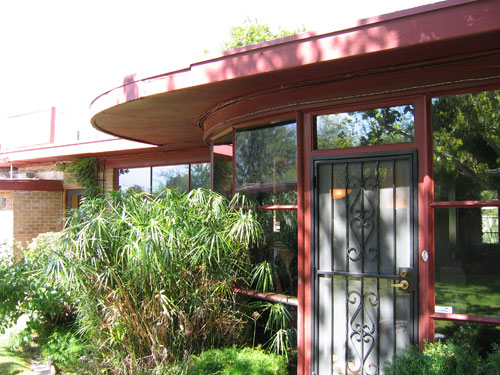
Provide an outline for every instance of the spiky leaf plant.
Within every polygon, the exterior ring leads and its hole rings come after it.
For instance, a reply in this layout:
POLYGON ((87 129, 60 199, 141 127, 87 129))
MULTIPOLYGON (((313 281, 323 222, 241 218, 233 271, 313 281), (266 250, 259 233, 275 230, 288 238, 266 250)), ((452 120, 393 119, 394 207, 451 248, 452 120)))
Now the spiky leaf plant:
POLYGON ((79 320, 81 328, 106 357, 115 360, 110 365, 124 373, 137 373, 139 366, 152 368, 170 361, 174 361, 213 346, 229 345, 239 342, 244 317, 235 309, 231 284, 240 277, 246 277, 248 243, 259 241, 262 230, 256 219, 254 211, 236 209, 245 205, 238 196, 229 201, 224 197, 212 191, 198 189, 184 195, 172 190, 166 190, 157 195, 129 192, 113 192, 84 199, 80 208, 74 211, 67 221, 63 236, 63 251, 60 255, 65 267, 65 282, 79 299, 79 320))

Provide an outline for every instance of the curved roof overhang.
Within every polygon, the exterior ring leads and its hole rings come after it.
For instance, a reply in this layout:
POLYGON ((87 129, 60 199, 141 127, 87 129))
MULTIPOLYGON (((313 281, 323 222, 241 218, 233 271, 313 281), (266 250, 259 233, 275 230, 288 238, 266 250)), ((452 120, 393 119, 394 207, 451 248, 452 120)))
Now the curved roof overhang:
POLYGON ((306 33, 229 51, 216 58, 193 64, 185 69, 150 77, 128 76, 120 86, 101 95, 92 102, 92 124, 99 130, 125 138, 162 146, 166 149, 194 149, 206 146, 210 140, 226 131, 231 125, 274 114, 284 115, 298 110, 345 101, 367 100, 376 97, 409 95, 500 83, 500 2, 495 0, 474 1, 457 0, 434 4, 361 21, 354 27, 326 34, 306 33))

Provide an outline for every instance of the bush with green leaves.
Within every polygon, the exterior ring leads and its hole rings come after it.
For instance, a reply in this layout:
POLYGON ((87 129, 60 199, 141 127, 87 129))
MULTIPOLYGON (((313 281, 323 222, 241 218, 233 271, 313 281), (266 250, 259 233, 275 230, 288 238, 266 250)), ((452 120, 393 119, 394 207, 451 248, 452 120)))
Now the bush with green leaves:
POLYGON ((186 194, 167 189, 158 195, 132 192, 111 192, 84 198, 80 207, 69 216, 62 238, 57 271, 54 267, 53 280, 66 286, 78 300, 78 321, 81 331, 106 359, 108 366, 119 373, 138 373, 141 368, 158 368, 167 363, 179 361, 193 353, 198 353, 205 349, 239 343, 246 316, 235 308, 235 300, 231 287, 236 280, 248 278, 248 244, 258 242, 261 236, 261 228, 256 219, 254 210, 237 209, 247 205, 238 195, 229 201, 215 192, 199 189, 186 194))
POLYGON ((60 233, 44 233, 35 238, 25 251, 20 252, 21 256, 16 258, 0 258, 0 308, 0 326, 2 330, 14 324, 23 315, 28 315, 27 329, 20 336, 21 340, 29 341, 32 332, 41 334, 44 329, 67 321, 72 319, 73 307, 70 296, 65 289, 55 283, 50 279, 46 277, 46 273, 50 268, 52 273, 58 273, 57 258, 53 256, 55 250, 59 245, 60 233))
POLYGON ((48 335, 41 337, 39 341, 40 346, 41 356, 44 360, 53 362, 57 368, 61 369, 65 372, 81 374, 88 373, 96 373, 91 369, 94 364, 89 361, 89 357, 91 354, 91 349, 86 341, 75 331, 75 327, 71 326, 58 325, 52 329, 48 335))
POLYGON ((234 347, 229 348, 215 349, 202 352, 199 356, 194 358, 194 363, 187 369, 187 375, 281 375, 285 375, 287 372, 286 360, 277 354, 267 353, 260 349, 245 348, 241 349, 234 347))
POLYGON ((444 343, 438 342, 426 345, 425 349, 421 352, 415 347, 410 347, 401 353, 395 356, 391 362, 385 367, 385 375, 492 375, 500 373, 500 347, 494 344, 493 351, 483 358, 480 356, 478 348, 471 348, 467 342, 457 343, 450 340, 444 343))

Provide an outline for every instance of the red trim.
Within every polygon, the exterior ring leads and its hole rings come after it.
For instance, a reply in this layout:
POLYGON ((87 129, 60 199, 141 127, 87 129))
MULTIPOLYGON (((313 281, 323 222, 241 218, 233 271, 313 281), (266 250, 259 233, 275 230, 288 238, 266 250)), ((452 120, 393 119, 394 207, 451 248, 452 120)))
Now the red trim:
POLYGON ((214 191, 215 190, 214 185, 214 169, 215 161, 214 154, 214 150, 215 144, 214 146, 214 141, 210 141, 210 166, 211 170, 210 177, 210 189, 214 191))
POLYGON ((430 317, 434 310, 435 288, 434 279, 434 211, 430 208, 430 204, 433 200, 434 192, 434 188, 432 168, 433 154, 432 143, 432 123, 431 102, 430 98, 425 96, 419 103, 418 107, 415 108, 415 139, 418 150, 418 254, 419 280, 419 344, 422 349, 426 341, 430 342, 434 342, 434 322, 430 317), (429 257, 425 262, 422 257, 423 251, 428 251, 429 257))
POLYGON ((63 191, 63 185, 62 181, 56 180, 23 180, 0 180, 0 190, 11 190, 34 191, 63 191))
POLYGON ((53 107, 51 109, 51 116, 50 133, 50 137, 49 141, 51 144, 54 143, 55 139, 55 123, 56 113, 56 109, 57 108, 53 107))
POLYGON ((495 325, 500 325, 500 318, 486 317, 474 316, 463 314, 444 314, 436 313, 431 315, 431 318, 435 320, 452 321, 458 321, 472 323, 490 324, 495 325))
POLYGON ((305 326, 304 324, 308 302, 305 298, 304 290, 305 278, 303 275, 304 270, 305 254, 304 249, 305 243, 304 239, 305 237, 304 218, 305 214, 304 207, 304 197, 306 189, 304 184, 308 179, 304 173, 304 165, 309 163, 304 148, 304 127, 303 114, 298 111, 295 115, 296 120, 297 142, 297 190, 298 194, 297 199, 297 220, 298 236, 297 240, 298 252, 298 283, 297 287, 298 299, 297 342, 298 352, 298 364, 297 375, 303 375, 309 373, 305 369, 306 362, 304 358, 308 358, 310 350, 306 345, 304 340, 305 334, 305 326))
POLYGON ((233 184, 232 189, 232 195, 235 195, 236 191, 236 155, 235 150, 236 138, 236 130, 234 127, 232 130, 232 146, 231 144, 233 156, 232 165, 233 176, 232 177, 233 184))
POLYGON ((299 206, 297 205, 261 205, 263 206, 258 206, 254 207, 250 206, 242 206, 244 207, 237 206, 234 208, 239 209, 241 208, 246 210, 251 209, 253 209, 265 211, 284 210, 297 210, 299 206))
POLYGON ((311 371, 312 337, 312 302, 311 279, 311 238, 312 234, 311 221, 311 196, 310 175, 311 177, 310 163, 312 155, 313 135, 312 116, 309 114, 300 118, 302 127, 302 158, 303 163, 301 177, 301 184, 303 188, 303 199, 301 203, 303 215, 299 215, 302 225, 298 228, 303 228, 299 240, 303 245, 298 247, 299 251, 299 261, 298 266, 299 280, 298 297, 302 307, 303 315, 299 315, 300 329, 303 333, 299 342, 302 346, 302 351, 299 350, 299 364, 303 363, 299 368, 298 375, 309 375, 311 371))
POLYGON ((433 208, 462 208, 485 207, 500 207, 500 200, 492 200, 490 201, 452 201, 434 202, 429 205, 433 208))
POLYGON ((238 288, 232 288, 232 291, 238 294, 249 296, 260 299, 268 300, 269 301, 281 303, 289 305, 298 306, 298 301, 297 297, 294 297, 281 294, 269 293, 264 293, 251 290, 242 289, 238 288))

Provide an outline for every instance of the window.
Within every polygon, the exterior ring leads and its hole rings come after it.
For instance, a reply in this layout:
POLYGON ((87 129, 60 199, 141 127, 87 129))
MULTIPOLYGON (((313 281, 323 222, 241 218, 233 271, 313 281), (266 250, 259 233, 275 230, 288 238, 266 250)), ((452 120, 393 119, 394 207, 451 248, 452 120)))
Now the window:
POLYGON ((414 138, 414 109, 412 105, 405 105, 371 109, 359 111, 316 116, 315 120, 316 124, 316 145, 317 149, 331 149, 400 143, 413 142, 414 138))
MULTIPOLYGON (((466 314, 470 321, 485 321, 500 324, 500 248, 498 238, 498 193, 500 186, 500 90, 480 92, 433 98, 432 103, 434 179, 434 197, 435 265, 435 319, 455 320, 455 314, 466 314)), ((449 322, 436 324, 437 335, 450 335, 452 327, 459 327, 449 322)))
POLYGON ((151 187, 150 168, 132 168, 128 169, 119 169, 119 187, 124 191, 131 189, 137 192, 151 192, 151 187))
POLYGON ((288 123, 275 126, 240 131, 236 132, 235 162, 236 180, 236 191, 245 193, 255 197, 261 204, 277 204, 276 199, 284 198, 289 202, 279 202, 283 204, 294 204, 296 200, 297 178, 297 132, 295 123, 288 123), (280 193, 294 192, 289 195, 280 193))
POLYGON ((236 191, 247 195, 259 205, 259 218, 264 230, 264 240, 261 246, 251 250, 251 260, 255 269, 262 277, 256 280, 251 287, 260 292, 269 292, 287 295, 293 298, 297 297, 297 280, 298 276, 297 263, 297 133, 295 121, 271 126, 254 128, 246 130, 238 130, 235 135, 235 155, 236 191), (263 285, 266 274, 268 283, 263 285))
POLYGON ((155 193, 164 188, 175 189, 184 192, 198 188, 210 188, 210 163, 199 163, 197 164, 191 164, 151 167, 123 169, 119 169, 119 188, 125 191, 132 189, 138 192, 151 192, 155 193))
MULTIPOLYGON (((282 348, 297 346, 296 333, 297 323, 298 251, 297 202, 297 126, 295 122, 285 122, 280 124, 236 131, 234 138, 234 152, 235 190, 250 197, 257 205, 259 220, 264 230, 263 243, 250 249, 250 259, 254 277, 249 289, 239 289, 238 292, 262 300, 271 307, 263 313, 264 317, 259 319, 259 324, 266 325, 273 319, 279 322, 280 329, 275 332, 266 330, 258 334, 257 342, 264 344, 278 345, 282 348)), ((214 187, 219 183, 214 178, 214 187)))
POLYGON ((152 167, 152 191, 155 193, 165 188, 176 189, 180 191, 185 192, 189 190, 189 165, 173 165, 175 166, 170 166, 152 167))

